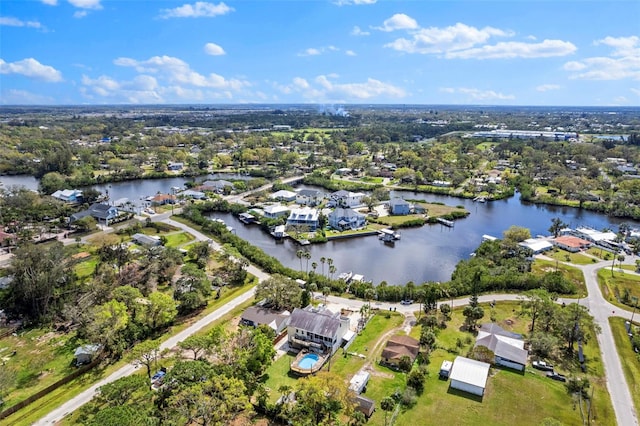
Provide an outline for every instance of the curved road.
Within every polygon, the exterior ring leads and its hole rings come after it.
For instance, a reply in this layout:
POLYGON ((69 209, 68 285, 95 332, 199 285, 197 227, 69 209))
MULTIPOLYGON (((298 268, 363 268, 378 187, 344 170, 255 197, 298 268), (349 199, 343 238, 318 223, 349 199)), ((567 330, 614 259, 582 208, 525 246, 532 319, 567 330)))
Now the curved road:
MULTIPOLYGON (((579 301, 587 306, 602 330, 597 336, 603 360, 607 384, 616 416, 617 424, 621 426, 637 426, 638 422, 628 385, 624 376, 609 323, 608 317, 619 316, 630 320, 632 313, 614 306, 603 298, 597 282, 597 271, 606 266, 603 261, 584 266, 580 266, 584 274, 588 292, 588 296, 579 301)), ((91 400, 95 395, 99 387, 133 373, 137 368, 132 364, 128 364, 61 405, 33 424, 40 426, 53 425, 65 416, 91 400)), ((222 307, 202 318, 184 330, 163 342, 160 346, 161 350, 174 348, 177 343, 200 330, 208 324, 222 317, 254 296, 254 291, 250 290, 232 300, 222 307)), ((152 220, 164 222, 189 232, 199 241, 209 241, 214 250, 221 250, 220 245, 210 239, 205 235, 181 223, 170 219, 170 213, 154 215, 152 220)), ((349 307, 357 311, 366 302, 333 296, 327 296, 328 301, 349 307)), ((519 296, 515 294, 480 295, 479 302, 485 302, 511 300, 519 300, 519 296)), ((400 305, 395 303, 380 303, 375 306, 385 311, 391 307, 405 314, 414 313, 415 306, 400 305)), ((260 280, 267 279, 269 275, 250 264, 247 269, 260 280)), ((453 305, 457 307, 468 304, 468 298, 453 300, 453 305)), ((628 257, 624 263, 633 265, 635 257, 628 257)), ((574 303, 576 299, 561 299, 559 302, 574 303)))

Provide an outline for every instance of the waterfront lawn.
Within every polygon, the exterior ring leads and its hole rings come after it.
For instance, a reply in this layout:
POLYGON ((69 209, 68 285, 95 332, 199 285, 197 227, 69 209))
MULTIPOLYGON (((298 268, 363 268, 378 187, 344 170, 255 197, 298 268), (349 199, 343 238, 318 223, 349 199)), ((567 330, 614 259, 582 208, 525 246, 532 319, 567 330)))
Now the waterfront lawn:
POLYGON ((558 271, 562 272, 563 276, 570 280, 576 286, 576 292, 572 295, 561 295, 564 297, 577 297, 588 294, 583 274, 581 270, 576 268, 559 262, 540 259, 536 258, 532 266, 532 272, 537 275, 541 275, 549 272, 558 271))
MULTIPOLYGON (((575 409, 573 400, 562 383, 548 379, 545 374, 527 366, 524 374, 507 369, 492 368, 488 380, 483 399, 449 389, 450 382, 438 379, 439 368, 444 360, 453 361, 457 355, 466 356, 476 342, 473 333, 461 330, 464 320, 461 308, 455 308, 446 329, 439 330, 437 340, 438 348, 430 354, 429 374, 424 391, 413 408, 401 411, 395 424, 424 424, 424 419, 437 418, 439 424, 473 425, 478 424, 507 425, 539 425, 546 418, 554 418, 565 424, 577 424, 581 421, 579 411, 575 409)), ((604 372, 595 336, 591 334, 589 342, 584 348, 588 363, 589 378, 594 388, 594 411, 598 424, 615 425, 615 418, 604 380, 604 372)), ((499 326, 522 335, 528 333, 530 318, 519 317, 519 302, 497 302, 493 309, 487 304, 481 304, 486 314, 480 323, 489 322, 493 316, 499 326)), ((579 367, 573 362, 568 362, 562 373, 569 371, 579 373, 579 367)), ((412 328, 410 335, 416 338, 420 336, 420 326, 412 328)))
POLYGON ((595 263, 597 260, 579 253, 573 253, 563 250, 558 249, 554 249, 545 253, 545 255, 554 259, 558 260, 562 262, 566 262, 575 264, 580 265, 585 265, 595 263))
POLYGON ((625 319, 618 317, 610 317, 609 320, 615 342, 618 355, 620 359, 625 377, 632 397, 636 412, 640 411, 640 365, 638 362, 638 355, 634 352, 625 327, 625 319))
POLYGON ((615 267, 612 275, 611 268, 603 268, 598 271, 598 280, 603 296, 614 305, 627 309, 633 307, 632 302, 633 297, 640 299, 640 276, 621 272, 615 267), (622 298, 627 290, 629 293, 629 304, 622 303, 622 298))

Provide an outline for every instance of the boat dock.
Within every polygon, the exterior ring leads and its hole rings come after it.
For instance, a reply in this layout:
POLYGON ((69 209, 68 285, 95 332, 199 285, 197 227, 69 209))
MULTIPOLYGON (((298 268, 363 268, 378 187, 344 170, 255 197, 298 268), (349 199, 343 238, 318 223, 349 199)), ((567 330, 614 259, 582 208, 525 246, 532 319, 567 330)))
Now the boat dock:
POLYGON ((442 218, 438 218, 435 220, 441 224, 448 227, 452 227, 454 226, 454 222, 453 221, 442 218))
POLYGON ((392 229, 382 229, 378 231, 379 233, 379 239, 385 242, 393 242, 397 240, 400 240, 401 236, 400 234, 392 229))

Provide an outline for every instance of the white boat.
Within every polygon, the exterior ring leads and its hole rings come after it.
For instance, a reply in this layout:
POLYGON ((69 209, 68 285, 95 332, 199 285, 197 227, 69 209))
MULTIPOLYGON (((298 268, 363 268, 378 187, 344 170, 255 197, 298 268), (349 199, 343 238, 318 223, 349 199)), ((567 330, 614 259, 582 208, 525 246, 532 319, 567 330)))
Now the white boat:
POLYGON ((384 242, 389 241, 400 240, 401 237, 399 233, 391 229, 383 229, 379 230, 379 239, 383 240, 384 242))

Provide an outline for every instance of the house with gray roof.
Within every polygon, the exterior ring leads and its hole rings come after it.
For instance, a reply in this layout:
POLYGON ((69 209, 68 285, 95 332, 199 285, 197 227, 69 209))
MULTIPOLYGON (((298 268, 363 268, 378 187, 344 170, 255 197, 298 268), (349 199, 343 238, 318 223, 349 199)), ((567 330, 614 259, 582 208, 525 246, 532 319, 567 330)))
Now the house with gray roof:
POLYGON ((349 318, 341 316, 340 313, 334 313, 325 308, 316 308, 310 305, 303 309, 297 308, 291 313, 287 330, 289 347, 293 349, 305 349, 322 353, 334 353, 341 346, 344 335, 349 329, 350 322, 349 318))
POLYGON ((119 213, 117 208, 103 203, 94 203, 88 209, 74 214, 70 216, 70 223, 74 223, 74 222, 87 216, 91 216, 95 218, 98 222, 108 225, 110 221, 118 217, 119 213))
POLYGON ((67 189, 63 190, 58 190, 51 194, 52 197, 57 199, 66 203, 79 203, 83 201, 83 191, 76 189, 67 189))
POLYGON ((364 227, 366 223, 366 219, 365 215, 355 211, 350 208, 345 208, 339 207, 328 215, 328 223, 331 228, 342 231, 352 229, 350 230, 357 229, 364 227))
POLYGON ((409 215, 411 208, 411 204, 405 200, 401 198, 395 198, 389 201, 389 211, 391 215, 409 215))
POLYGON ((195 188, 202 191, 209 191, 221 193, 225 191, 225 188, 229 188, 230 191, 234 187, 232 182, 220 179, 221 180, 209 180, 205 181, 201 184, 195 188))
POLYGON ((324 193, 318 190, 312 189, 302 189, 297 191, 296 200, 296 204, 311 206, 314 206, 320 204, 324 198, 324 193))
POLYGON ((528 357, 528 351, 524 349, 524 341, 521 335, 504 330, 503 328, 494 323, 483 324, 479 330, 476 342, 475 347, 483 346, 492 351, 495 357, 494 361, 496 365, 500 365, 520 371, 524 371, 528 357))
POLYGON ((140 245, 152 247, 150 246, 157 246, 161 245, 161 241, 159 237, 153 236, 148 235, 140 233, 137 233, 132 236, 132 240, 136 243, 140 245))
POLYGON ((362 200, 365 195, 364 193, 356 192, 352 192, 344 190, 340 190, 335 192, 330 195, 330 203, 336 206, 342 206, 353 207, 358 206, 363 204, 362 200))
POLYGON ((290 313, 287 311, 279 312, 260 306, 251 306, 244 311, 241 317, 240 324, 243 325, 253 327, 257 327, 261 325, 266 325, 275 331, 276 336, 278 336, 286 330, 290 317, 290 313))

